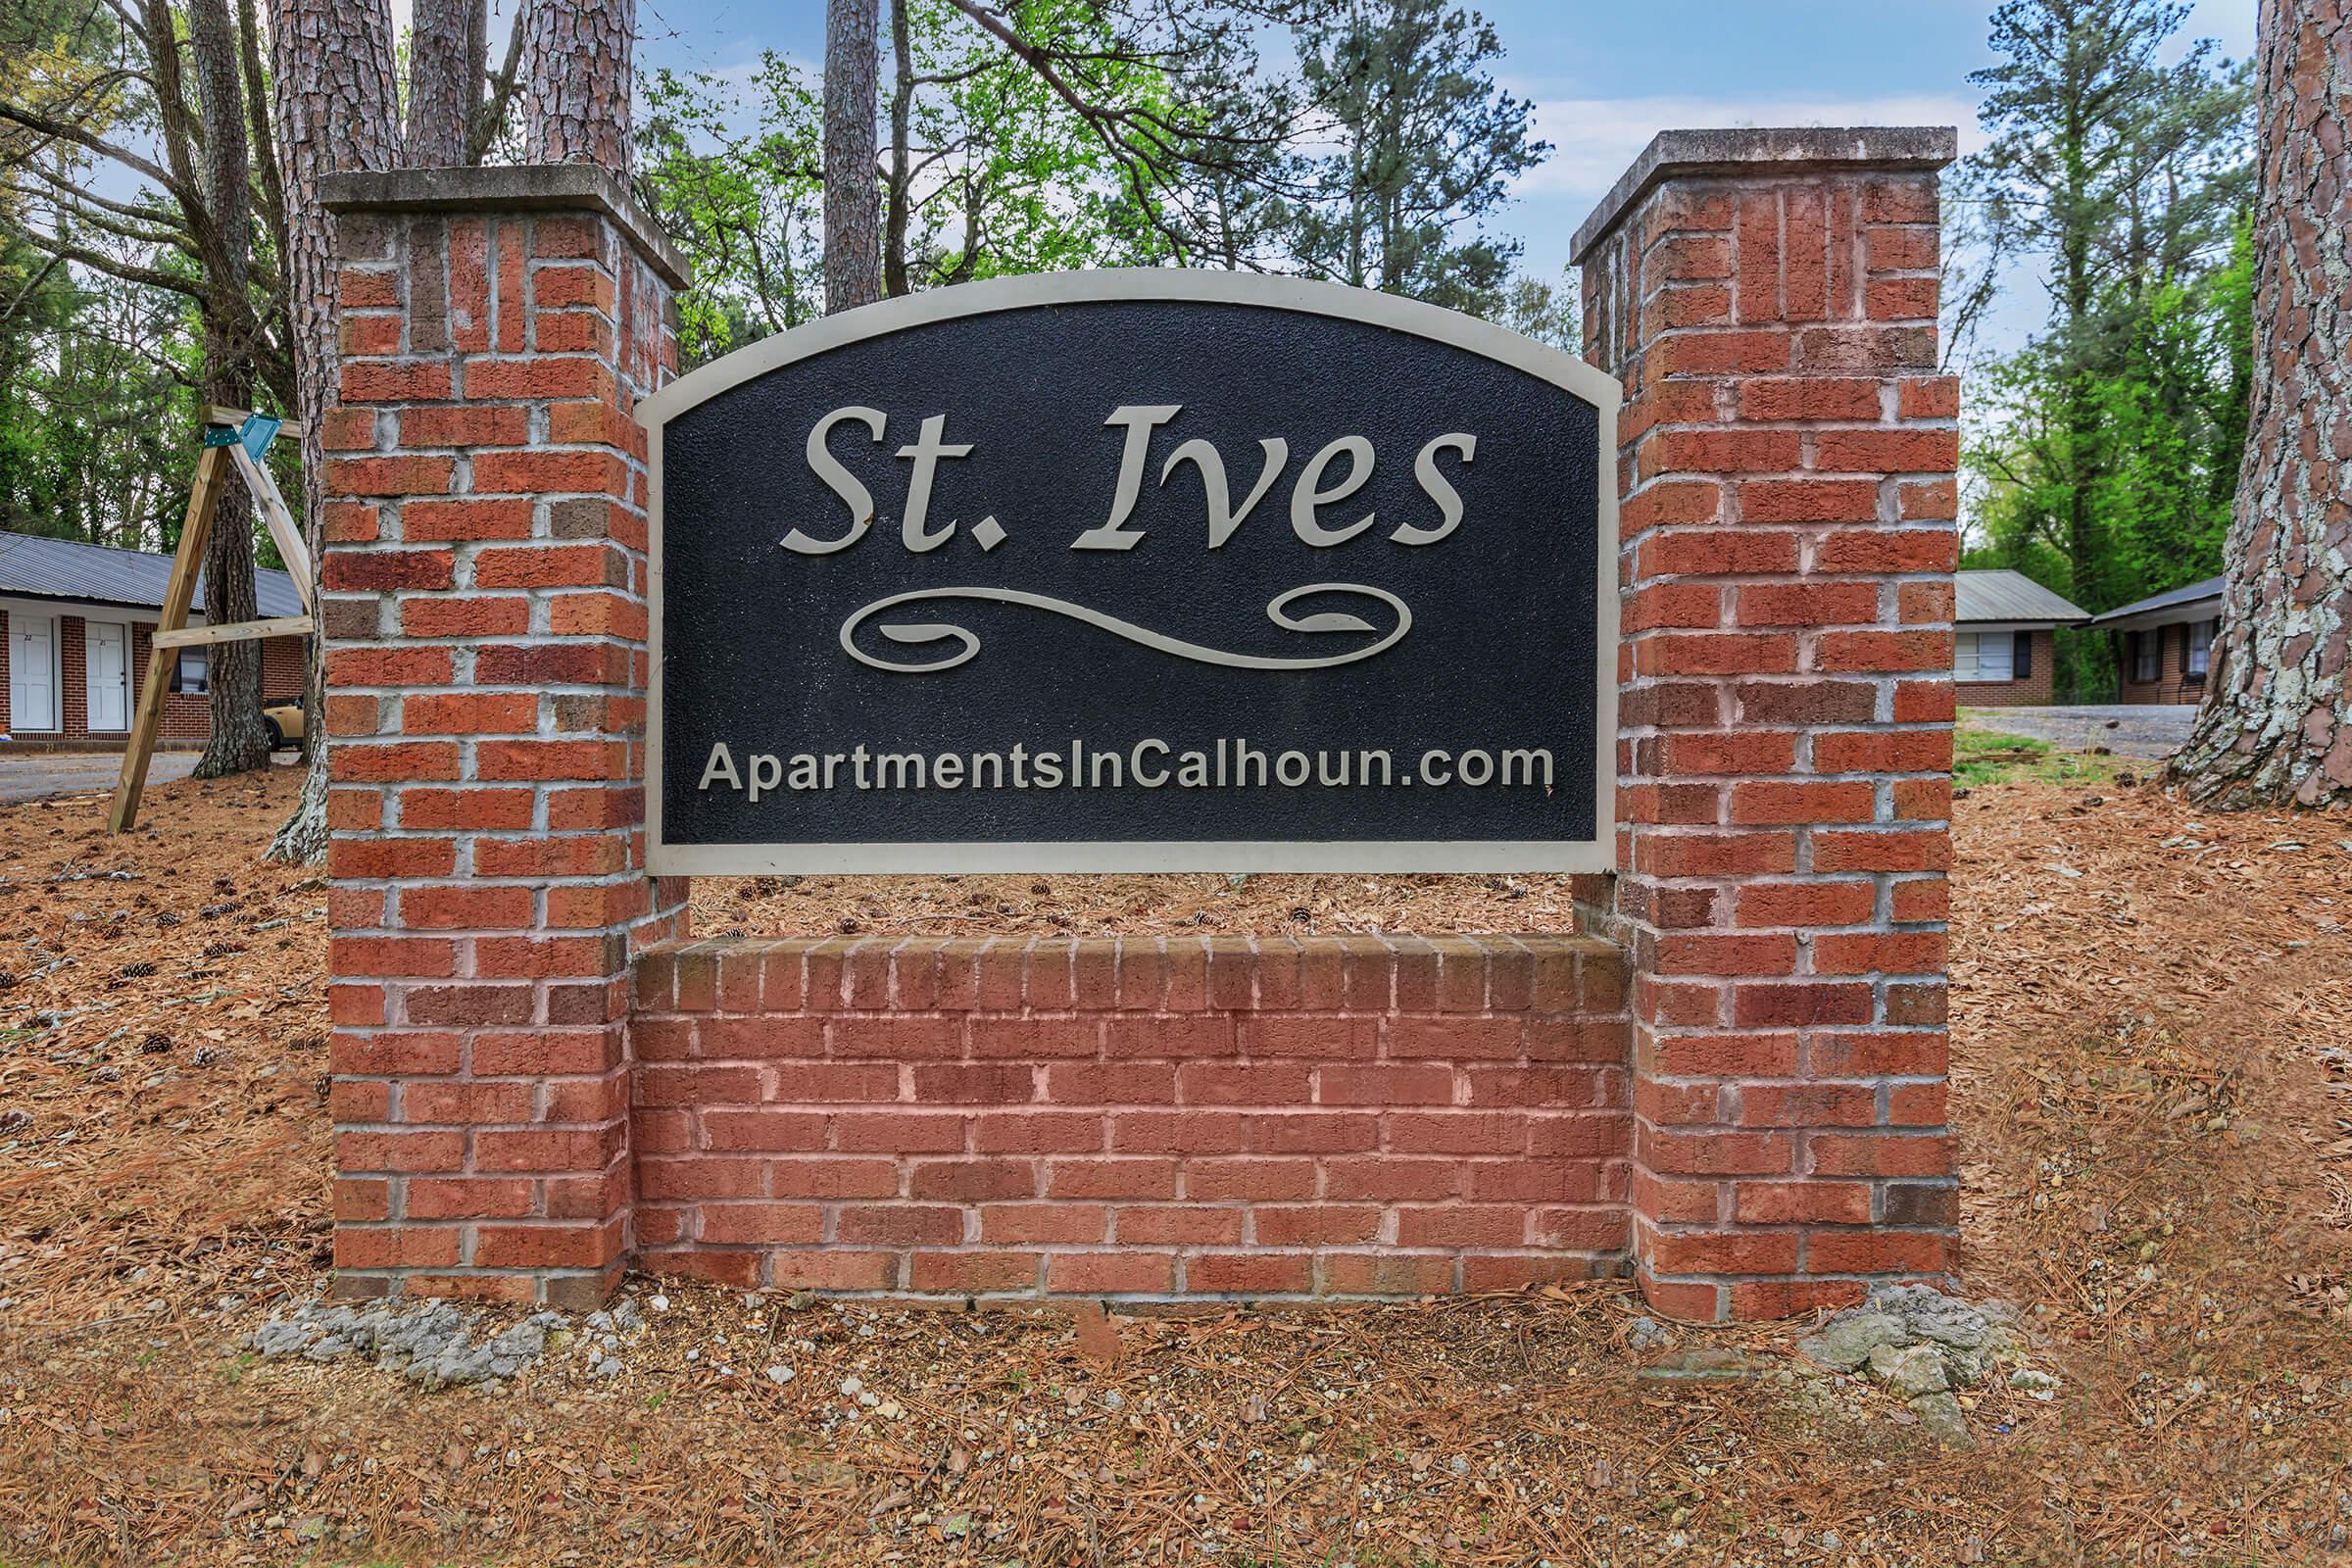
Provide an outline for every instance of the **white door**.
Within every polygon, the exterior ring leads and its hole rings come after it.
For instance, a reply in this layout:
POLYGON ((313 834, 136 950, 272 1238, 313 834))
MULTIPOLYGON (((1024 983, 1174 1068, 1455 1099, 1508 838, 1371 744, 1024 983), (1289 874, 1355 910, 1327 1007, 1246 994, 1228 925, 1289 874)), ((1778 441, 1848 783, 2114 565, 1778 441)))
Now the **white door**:
POLYGON ((60 726, 58 680, 56 666, 56 623, 53 617, 37 617, 12 611, 9 617, 11 727, 18 732, 56 731, 60 726))
POLYGON ((87 728, 93 733, 127 731, 129 710, 127 628, 123 623, 87 622, 86 627, 87 728))

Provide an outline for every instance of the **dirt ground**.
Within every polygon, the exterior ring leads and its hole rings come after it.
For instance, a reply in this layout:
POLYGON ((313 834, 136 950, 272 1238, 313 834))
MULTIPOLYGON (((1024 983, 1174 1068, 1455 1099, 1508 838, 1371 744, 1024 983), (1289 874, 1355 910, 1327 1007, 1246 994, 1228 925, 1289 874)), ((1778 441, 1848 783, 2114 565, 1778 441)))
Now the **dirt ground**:
MULTIPOLYGON (((1622 1284, 1305 1315, 1234 1311, 1185 1318, 936 1312, 769 1299, 634 1279, 650 1321, 604 1379, 567 1347, 503 1384, 430 1393, 365 1364, 256 1359, 236 1347, 261 1321, 316 1297, 328 1261, 322 885, 255 858, 294 786, 292 778, 156 789, 146 832, 108 841, 97 797, 0 807, 0 1563, 805 1563, 1626 1564, 2328 1563, 2352 1557, 2352 816, 2207 816, 2145 786, 1982 782, 1956 809, 1954 1116, 1965 1158, 1963 1292, 2025 1305, 2049 1402, 1999 1387, 1969 1397, 1974 1450, 1940 1451, 1877 1385, 1790 1376, 1799 1323, 1697 1332, 1629 1348, 1641 1303, 1622 1284), (1761 1376, 1663 1379, 1698 1349, 1737 1349, 1761 1376)), ((1061 878, 698 884, 703 930, 1560 929, 1569 902, 1553 878, 1061 878)))

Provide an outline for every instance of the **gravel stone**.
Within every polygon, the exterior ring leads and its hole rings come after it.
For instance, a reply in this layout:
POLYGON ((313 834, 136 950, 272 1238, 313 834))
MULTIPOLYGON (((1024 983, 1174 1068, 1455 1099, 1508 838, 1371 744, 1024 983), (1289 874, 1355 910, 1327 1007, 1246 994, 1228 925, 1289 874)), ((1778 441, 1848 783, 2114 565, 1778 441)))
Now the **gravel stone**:
POLYGON ((2027 1393, 2038 1399, 2046 1401, 2053 1398, 2060 1386, 2059 1380, 2049 1373, 2030 1368, 2019 1368, 2011 1373, 2007 1381, 2011 1389, 2027 1393))
POLYGON ((246 1348, 267 1357, 294 1355, 320 1362, 371 1354, 377 1365, 431 1388, 510 1379, 544 1350, 550 1331, 564 1324, 562 1314, 550 1311, 535 1313, 481 1344, 474 1343, 470 1319, 453 1303, 433 1300, 403 1308, 381 1305, 360 1308, 317 1301, 262 1325, 246 1340, 246 1348))
MULTIPOLYGON (((1796 1347, 1812 1362, 1839 1372, 1865 1371, 1907 1401, 1910 1412, 1936 1441, 1957 1448, 1974 1446, 1962 1409, 1951 1390, 1983 1385, 2002 1367, 2023 1360, 2027 1348, 2017 1308, 2004 1301, 1971 1304, 1925 1285, 1905 1284, 1874 1287, 1863 1305, 1838 1313, 1796 1347)), ((2045 1400, 2059 1386, 2050 1375, 2022 1367, 2008 1375, 2009 1386, 2045 1400)))
POLYGON ((1949 1393, 1928 1393, 1911 1399, 1908 1406, 1919 1418, 1922 1427, 1943 1445, 1958 1448, 1974 1447, 1974 1440, 1955 1396, 1949 1393))
POLYGON ((1905 1325, 1900 1317, 1867 1308, 1852 1308, 1836 1315, 1815 1334, 1797 1342, 1796 1349, 1817 1364, 1838 1372, 1855 1372, 1868 1361, 1873 1350, 1883 1347, 1900 1345, 1905 1340, 1905 1325))
POLYGON ((1950 1386, 1940 1357, 1933 1346, 1918 1345, 1906 1348, 1881 1346, 1871 1351, 1868 1363, 1871 1374, 1885 1381, 1896 1392, 1907 1397, 1947 1392, 1950 1386))

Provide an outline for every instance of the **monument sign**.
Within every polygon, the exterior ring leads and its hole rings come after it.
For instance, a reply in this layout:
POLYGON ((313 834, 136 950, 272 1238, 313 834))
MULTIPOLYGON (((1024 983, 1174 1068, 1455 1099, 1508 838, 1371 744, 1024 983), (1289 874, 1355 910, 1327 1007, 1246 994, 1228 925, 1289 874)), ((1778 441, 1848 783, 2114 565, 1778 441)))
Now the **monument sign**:
POLYGON ((1600 870, 1611 864, 1616 618, 1615 380, 1564 353, 1461 316, 1385 294, 1236 273, 1146 270, 1016 278, 936 290, 821 320, 686 376, 648 401, 653 495, 652 867, 657 873, 1026 870, 1600 870))

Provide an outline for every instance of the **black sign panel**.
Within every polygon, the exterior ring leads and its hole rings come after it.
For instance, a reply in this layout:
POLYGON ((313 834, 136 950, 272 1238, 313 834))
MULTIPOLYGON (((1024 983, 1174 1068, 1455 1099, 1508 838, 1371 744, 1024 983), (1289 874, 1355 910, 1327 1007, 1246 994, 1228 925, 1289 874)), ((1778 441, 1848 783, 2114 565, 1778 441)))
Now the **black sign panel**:
POLYGON ((1453 314, 1367 292, 1219 273, 1155 271, 1057 275, 950 288, 855 312, 765 341, 687 377, 645 405, 655 466, 654 868, 658 871, 1084 869, 1587 869, 1608 864, 1615 674, 1612 448, 1617 386, 1582 362, 1453 314))

